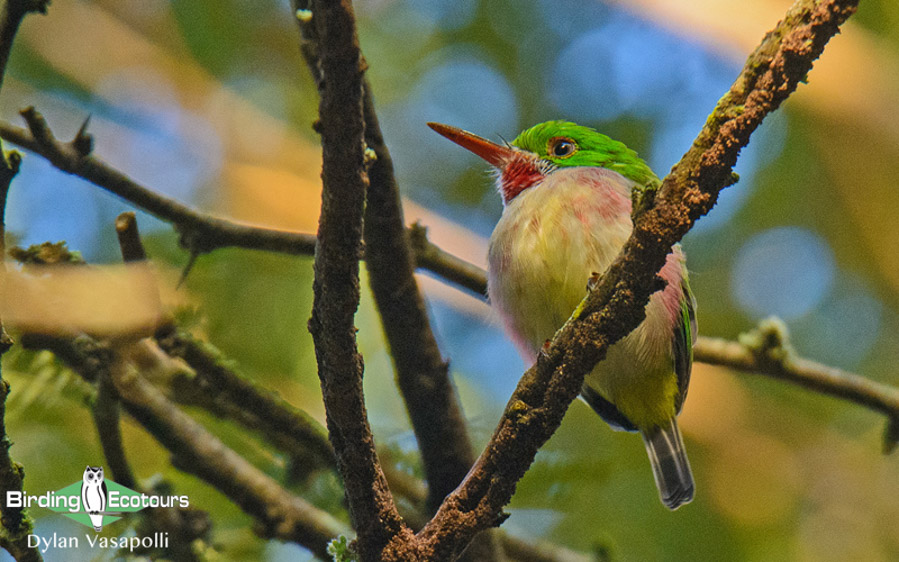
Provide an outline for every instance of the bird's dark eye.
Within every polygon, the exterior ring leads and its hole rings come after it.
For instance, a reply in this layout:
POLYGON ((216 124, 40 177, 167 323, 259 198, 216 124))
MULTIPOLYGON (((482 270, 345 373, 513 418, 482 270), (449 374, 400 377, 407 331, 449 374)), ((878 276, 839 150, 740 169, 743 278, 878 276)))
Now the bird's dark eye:
POLYGON ((573 140, 565 138, 555 138, 550 140, 549 147, 549 151, 552 156, 560 158, 564 158, 572 155, 576 151, 577 147, 573 140))

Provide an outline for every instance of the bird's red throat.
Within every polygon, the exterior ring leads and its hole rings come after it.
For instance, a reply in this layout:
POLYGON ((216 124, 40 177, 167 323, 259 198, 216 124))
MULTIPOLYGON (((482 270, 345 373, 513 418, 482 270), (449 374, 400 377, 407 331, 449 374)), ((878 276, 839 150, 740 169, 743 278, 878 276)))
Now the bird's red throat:
POLYGON ((514 152, 503 168, 499 177, 498 185, 505 205, 510 202, 523 191, 537 184, 546 177, 540 161, 527 153, 519 152, 514 152))

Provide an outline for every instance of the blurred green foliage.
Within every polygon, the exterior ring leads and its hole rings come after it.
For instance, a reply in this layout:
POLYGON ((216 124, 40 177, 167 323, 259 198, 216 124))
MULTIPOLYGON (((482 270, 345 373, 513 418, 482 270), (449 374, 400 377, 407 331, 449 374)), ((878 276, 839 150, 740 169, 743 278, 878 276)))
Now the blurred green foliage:
MULTIPOLYGON (((672 514, 659 504, 642 447, 635 436, 615 433, 578 402, 518 487, 505 528, 526 537, 540 537, 609 560, 889 560, 899 558, 897 457, 878 456, 882 418, 864 409, 765 379, 698 366, 682 423, 697 483, 696 502, 672 514)), ((740 66, 739 45, 714 49, 683 28, 668 29, 614 3, 492 0, 444 1, 370 0, 357 3, 362 47, 404 195, 484 238, 502 209, 481 164, 431 134, 423 122, 443 119, 485 135, 512 138, 524 127, 549 118, 574 118, 625 142, 651 161, 661 176, 683 151, 740 66), (577 53, 574 69, 567 48, 582 39, 597 50, 577 53), (578 87, 589 92, 572 100, 565 96, 578 87)), ((734 338, 760 319, 736 294, 733 273, 742 249, 764 231, 787 226, 811 233, 833 255, 832 281, 807 311, 789 322, 798 352, 899 386, 899 265, 894 217, 899 210, 899 125, 891 115, 864 119, 862 109, 899 92, 895 75, 877 84, 854 84, 786 103, 771 130, 753 140, 754 162, 731 190, 741 191, 742 201, 720 205, 721 223, 690 234, 686 241, 702 334, 734 338), (858 114, 842 109, 846 92, 858 101, 858 114)), ((99 0, 77 4, 99 27, 88 32, 100 38, 114 20, 135 44, 148 44, 172 59, 145 58, 131 71, 150 75, 170 95, 148 121, 139 121, 109 98, 110 82, 123 71, 96 57, 77 61, 87 70, 66 67, 54 53, 88 41, 77 28, 65 37, 25 31, 13 54, 3 116, 11 120, 15 103, 40 103, 63 126, 76 127, 87 111, 95 113, 99 157, 114 144, 133 148, 132 161, 115 152, 110 159, 129 174, 128 162, 154 157, 141 143, 162 123, 208 116, 214 100, 180 74, 196 74, 286 127, 286 134, 265 128, 257 155, 216 129, 224 152, 218 166, 183 197, 192 205, 238 215, 232 175, 235 166, 269 166, 268 156, 295 141, 314 152, 315 91, 300 58, 293 16, 285 2, 219 1, 123 3, 99 0)), ((201 257, 174 301, 193 332, 220 349, 242 373, 275 390, 286 400, 323 419, 311 338, 305 329, 312 303, 312 260, 239 250, 219 250, 201 257)), ((14 458, 26 467, 26 489, 36 494, 68 485, 103 457, 86 407, 94 391, 46 354, 15 349, 3 357, 3 374, 13 385, 7 417, 14 458)), ((477 446, 484 444, 523 366, 493 321, 459 295, 433 294, 430 301, 438 338, 448 354, 477 446)), ((11 233, 28 243, 65 238, 91 261, 113 261, 116 247, 110 219, 127 205, 86 194, 74 203, 55 200, 73 181, 28 157, 10 198, 11 233)), ((252 533, 253 522, 207 485, 170 467, 168 455, 133 422, 125 421, 125 445, 138 478, 161 474, 195 506, 214 514, 213 544, 224 559, 286 559, 305 556, 297 549, 264 541, 252 533)), ((406 473, 420 475, 412 437, 371 298, 365 290, 357 324, 366 367, 367 402, 376 437, 406 473)), ((885 0, 865 1, 842 37, 892 70, 899 67, 899 4, 885 0)), ((278 450, 227 423, 190 411, 228 444, 278 480, 285 480, 289 462, 278 450)), ((141 214, 148 251, 167 281, 188 259, 169 228, 141 214)), ((291 489, 347 521, 336 477, 323 473, 291 489)), ((47 510, 34 509, 39 532, 69 528, 47 510)), ((317 207, 314 192, 283 201, 284 207, 317 207)), ((735 26, 741 26, 740 3, 723 3, 735 26)), ((137 179, 165 192, 164 179, 148 174, 137 179)), ((60 18, 74 7, 53 5, 47 18, 60 18)), ((801 298, 812 289, 786 286, 801 298)), ((106 532, 126 532, 122 522, 106 532)))

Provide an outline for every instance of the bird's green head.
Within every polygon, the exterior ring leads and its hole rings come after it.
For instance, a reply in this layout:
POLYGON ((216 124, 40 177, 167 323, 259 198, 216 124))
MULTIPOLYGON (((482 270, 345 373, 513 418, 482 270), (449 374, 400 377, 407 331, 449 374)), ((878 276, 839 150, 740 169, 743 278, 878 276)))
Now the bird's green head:
POLYGON ((536 125, 524 131, 511 142, 512 145, 534 154, 558 167, 589 166, 603 167, 615 171, 641 185, 646 185, 657 178, 649 167, 636 153, 621 142, 615 140, 591 128, 566 121, 548 121, 536 125))
POLYGON ((500 173, 498 184, 506 204, 522 191, 538 183, 558 168, 582 166, 591 167, 602 167, 616 172, 641 186, 646 186, 658 182, 658 178, 644 161, 622 143, 598 132, 594 129, 566 121, 548 121, 536 125, 524 131, 510 143, 501 145, 455 127, 429 122, 430 127, 447 138, 480 156, 498 169, 500 173))

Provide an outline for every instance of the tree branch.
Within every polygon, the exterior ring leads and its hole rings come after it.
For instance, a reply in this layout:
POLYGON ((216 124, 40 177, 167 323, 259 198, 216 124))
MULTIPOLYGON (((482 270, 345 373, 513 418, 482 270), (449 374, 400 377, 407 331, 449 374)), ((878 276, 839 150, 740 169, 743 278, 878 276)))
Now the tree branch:
MULTIPOLYGON (((43 157, 58 169, 86 180, 136 206, 160 219, 170 223, 182 234, 181 244, 190 251, 207 252, 226 247, 235 247, 294 255, 313 255, 316 241, 314 234, 248 225, 195 210, 142 185, 90 153, 85 147, 89 146, 89 136, 83 128, 72 142, 65 143, 56 139, 43 117, 37 110, 29 107, 21 111, 30 129, 25 129, 0 121, 0 137, 43 157)), ((417 266, 428 269, 463 288, 482 296, 485 292, 485 282, 478 275, 478 268, 445 252, 427 240, 422 227, 411 227, 409 233, 415 250, 417 266)))
POLYGON ((179 402, 202 406, 214 414, 234 420, 246 428, 257 432, 265 439, 289 455, 296 469, 309 473, 320 467, 336 468, 333 450, 322 427, 304 412, 293 407, 274 393, 251 382, 228 366, 223 358, 210 346, 199 341, 173 324, 166 324, 159 328, 154 335, 156 342, 168 355, 182 359, 194 370, 193 376, 179 376, 172 381, 173 392, 179 396, 179 402))
MULTIPOLYGON (((420 450, 428 487, 428 508, 432 514, 443 498, 457 486, 474 462, 474 455, 467 433, 461 407, 449 376, 449 366, 442 356, 432 331, 422 295, 414 276, 416 261, 404 223, 402 205, 390 153, 381 132, 369 84, 363 81, 363 109, 366 147, 375 153, 368 172, 370 182, 364 218, 365 257, 371 287, 396 369, 398 384, 405 401, 420 450)), ((312 76, 321 89, 323 84, 319 54, 321 45, 312 20, 298 17, 302 53, 312 76)), ((295 0, 294 8, 300 13, 310 8, 308 0, 295 0)))
POLYGON ((487 294, 487 281, 486 272, 477 266, 447 252, 428 240, 426 227, 417 222, 408 228, 410 242, 415 254, 416 266, 423 269, 430 271, 444 280, 454 284, 469 291, 480 298, 485 299, 487 294))
POLYGON ((623 250, 519 384, 491 440, 465 481, 444 503, 434 518, 411 543, 396 539, 386 550, 388 560, 424 558, 433 560, 448 559, 478 531, 503 522, 502 510, 538 450, 556 429, 568 407, 579 392, 585 376, 604 355, 607 348, 640 324, 650 295, 661 287, 657 276, 671 247, 687 232, 695 220, 713 206, 721 189, 733 183, 732 170, 739 152, 766 115, 776 109, 805 77, 829 39, 839 31, 839 26, 855 11, 856 0, 798 1, 749 58, 738 79, 721 100, 688 152, 664 179, 659 190, 635 194, 634 229, 623 250))
POLYGON ((118 483, 128 488, 135 489, 137 485, 123 446, 120 423, 120 406, 113 382, 109 376, 101 376, 97 381, 97 394, 94 400, 92 413, 102 448, 113 479, 118 483))
POLYGON ((28 13, 35 12, 46 14, 49 0, 7 0, 3 3, 0 15, 0 87, 2 87, 7 65, 11 52, 14 39, 22 20, 28 13))
POLYGON ((899 389, 894 388, 836 368, 824 365, 797 355, 790 344, 786 327, 780 320, 770 319, 761 323, 758 328, 741 336, 739 343, 717 338, 700 338, 694 348, 694 359, 709 364, 723 366, 786 381, 823 394, 850 401, 887 415, 888 423, 884 436, 884 452, 889 454, 895 447, 899 438, 893 429, 899 422, 899 389))
POLYGON ((457 394, 449 376, 449 365, 443 358, 431 328, 424 301, 414 276, 415 258, 410 248, 404 223, 398 188, 393 173, 392 160, 382 136, 368 86, 366 88, 365 103, 366 143, 377 155, 369 170, 370 185, 364 223, 364 235, 366 243, 366 264, 372 289, 397 372, 397 378, 420 449, 429 489, 428 510, 435 511, 444 498, 462 481, 475 459, 457 394))
MULTIPOLYGON (((113 354, 111 363, 108 370, 101 374, 97 381, 97 394, 94 400, 92 412, 104 455, 114 480, 125 487, 145 493, 152 493, 136 481, 126 455, 121 435, 120 404, 113 378, 109 373, 115 370, 125 370, 129 368, 121 354, 113 354)), ((197 539, 206 540, 211 524, 207 513, 193 508, 182 508, 176 506, 169 508, 150 508, 145 512, 140 513, 142 520, 141 525, 146 526, 154 531, 163 530, 172 536, 171 543, 160 550, 164 555, 171 556, 178 560, 191 561, 199 559, 195 549, 197 539)))
POLYGON ((72 141, 65 143, 56 139, 42 115, 31 106, 20 111, 28 126, 28 130, 4 123, 0 125, 0 137, 42 156, 59 169, 82 178, 128 201, 163 220, 172 223, 180 233, 182 244, 189 250, 202 253, 229 246, 271 251, 295 255, 312 255, 316 238, 309 234, 252 226, 228 220, 195 210, 175 200, 166 197, 143 186, 90 154, 90 141, 84 127, 72 141))
POLYGON ((358 271, 361 254, 362 222, 368 180, 366 172, 362 95, 364 66, 355 31, 353 11, 349 0, 313 2, 313 22, 321 42, 320 60, 323 80, 319 113, 323 152, 322 201, 315 261, 313 313, 308 325, 313 338, 331 442, 335 449, 344 484, 353 525, 357 532, 357 548, 362 560, 376 560, 385 544, 400 532, 411 538, 412 534, 399 516, 378 461, 366 412, 362 387, 363 362, 356 345, 354 319, 360 296, 358 271))
POLYGON ((125 366, 132 362, 130 356, 118 357, 115 350, 87 336, 76 338, 62 338, 38 334, 24 334, 21 340, 25 348, 50 350, 85 380, 92 381, 98 376, 109 376, 126 411, 172 454, 172 466, 197 476, 217 489, 258 522, 257 532, 264 537, 296 542, 328 561, 327 545, 333 537, 349 531, 329 514, 318 509, 287 491, 275 481, 225 445, 215 436, 173 404, 157 389, 138 374, 134 368, 111 369, 111 365, 120 359, 125 366))
MULTIPOLYGON (((19 562, 38 562, 43 559, 37 547, 29 545, 28 537, 33 529, 32 521, 22 508, 5 507, 0 518, 0 545, 5 549, 19 562)), ((5 0, 0 8, 0 88, 3 82, 14 39, 24 17, 31 12, 46 12, 48 0, 5 0)), ((13 461, 9 453, 13 443, 8 437, 5 424, 6 400, 10 391, 10 384, 0 376, 0 496, 5 498, 10 491, 23 492, 24 466, 13 461)), ((5 277, 5 214, 7 199, 11 183, 19 170, 21 155, 15 151, 6 152, 0 143, 0 277, 5 277)), ((0 321, 0 357, 10 348, 13 342, 0 321)), ((0 291, 4 291, 2 278, 0 280, 0 291)))
MULTIPOLYGON (((171 357, 182 359, 193 369, 192 373, 180 372, 171 377, 171 392, 181 404, 199 405, 216 415, 236 421, 248 429, 258 432, 264 438, 291 456, 295 471, 301 469, 307 473, 323 466, 336 469, 333 450, 322 427, 305 413, 292 407, 273 393, 254 384, 234 371, 212 346, 199 341, 176 325, 169 317, 156 330, 153 336, 158 346, 171 357)), ((118 215, 115 223, 123 259, 127 263, 147 260, 147 253, 140 238, 135 214, 130 211, 118 215)))

